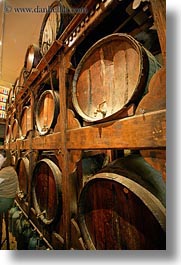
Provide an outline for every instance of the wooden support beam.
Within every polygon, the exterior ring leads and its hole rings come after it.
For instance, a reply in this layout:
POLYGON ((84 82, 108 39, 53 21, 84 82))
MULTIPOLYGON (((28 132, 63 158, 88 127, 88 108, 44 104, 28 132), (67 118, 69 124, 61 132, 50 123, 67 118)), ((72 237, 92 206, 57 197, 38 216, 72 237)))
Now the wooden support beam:
POLYGON ((71 201, 70 194, 70 186, 68 161, 69 157, 69 153, 67 149, 66 135, 67 123, 67 119, 66 100, 67 102, 66 95, 66 71, 67 67, 65 58, 63 52, 59 57, 60 62, 59 67, 59 94, 61 103, 60 106, 60 114, 59 118, 60 128, 60 132, 61 132, 59 141, 61 146, 61 155, 60 159, 62 174, 62 185, 63 189, 62 191, 62 195, 63 223, 64 230, 63 233, 63 237, 65 241, 65 248, 69 250, 70 238, 70 199, 71 201), (61 160, 62 157, 62 162, 61 160))
POLYGON ((52 134, 51 134, 43 136, 38 136, 32 139, 32 149, 36 150, 53 150, 60 149, 61 146, 60 141, 60 134, 62 133, 54 133, 52 134))
POLYGON ((152 11, 156 28, 157 28, 158 35, 160 43, 160 45, 162 53, 164 66, 166 66, 166 0, 151 0, 152 11))
POLYGON ((102 124, 67 131, 67 148, 70 149, 107 149, 136 149, 159 148, 164 148, 166 145, 166 110, 160 110, 135 116, 115 121, 109 122, 102 124))

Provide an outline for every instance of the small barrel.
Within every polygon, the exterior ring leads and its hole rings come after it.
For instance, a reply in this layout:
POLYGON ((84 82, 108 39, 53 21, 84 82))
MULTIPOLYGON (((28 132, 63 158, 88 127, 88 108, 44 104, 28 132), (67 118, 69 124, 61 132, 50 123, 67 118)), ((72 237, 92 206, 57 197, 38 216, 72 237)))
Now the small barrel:
POLYGON ((36 44, 31 44, 27 49, 25 57, 24 66, 25 69, 23 70, 27 72, 27 74, 30 74, 32 69, 36 67, 40 61, 42 57, 39 46, 35 45, 36 44))
POLYGON ((165 209, 158 199, 154 195, 137 183, 132 180, 117 174, 104 172, 106 173, 99 173, 90 178, 85 185, 81 193, 78 206, 79 222, 82 235, 88 249, 93 250, 160 250, 166 248, 166 235, 165 209))
POLYGON ((137 41, 133 37, 126 34, 117 33, 104 37, 93 45, 86 53, 81 60, 76 69, 73 80, 73 87, 72 98, 74 106, 79 115, 87 122, 101 122, 119 118, 125 109, 132 104, 136 106, 147 91, 150 78, 160 67, 154 56, 148 51, 137 41))
POLYGON ((19 76, 16 80, 16 81, 14 85, 14 99, 15 101, 18 94, 21 89, 20 84, 20 79, 18 78, 20 78, 19 76))
POLYGON ((17 118, 16 120, 15 118, 12 124, 11 135, 11 140, 14 141, 19 137, 20 128, 19 125, 17 118))
POLYGON ((20 72, 20 74, 18 80, 18 86, 15 90, 15 98, 18 94, 18 93, 24 89, 24 83, 26 79, 27 75, 27 71, 25 67, 23 67, 20 72))
POLYGON ((22 110, 20 121, 20 128, 21 132, 20 130, 21 138, 25 139, 24 138, 28 135, 27 134, 32 128, 32 116, 31 111, 32 111, 30 106, 24 106, 22 110))
MULTIPOLYGON (((11 106, 15 99, 14 91, 14 87, 13 87, 9 90, 8 97, 6 103, 6 109, 7 111, 10 106, 11 106)), ((17 81, 17 79, 15 82, 15 86, 17 81)))
POLYGON ((19 157, 16 167, 16 171, 18 176, 19 184, 19 191, 20 191, 18 195, 19 195, 21 199, 23 198, 24 200, 27 196, 29 187, 29 159, 26 157, 21 157, 20 159, 19 157))
POLYGON ((6 144, 9 143, 10 143, 11 139, 11 129, 12 129, 10 124, 9 123, 6 127, 5 134, 5 140, 6 144))
POLYGON ((47 90, 43 92, 38 100, 36 110, 35 117, 36 121, 37 129, 38 130, 40 135, 44 135, 48 133, 49 131, 55 127, 60 109, 59 97, 59 93, 57 91, 47 90))
POLYGON ((60 170, 56 164, 52 161, 49 159, 45 158, 45 159, 40 160, 36 165, 33 172, 32 189, 32 194, 33 204, 38 218, 40 218, 43 223, 48 225, 57 220, 58 218, 57 217, 61 215, 62 211, 62 174, 60 170))

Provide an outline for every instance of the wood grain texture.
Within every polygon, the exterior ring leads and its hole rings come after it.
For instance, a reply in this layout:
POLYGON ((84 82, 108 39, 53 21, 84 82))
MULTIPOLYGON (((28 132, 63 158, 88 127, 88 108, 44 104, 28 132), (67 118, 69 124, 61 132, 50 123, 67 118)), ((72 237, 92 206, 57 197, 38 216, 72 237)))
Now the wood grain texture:
POLYGON ((55 126, 56 125, 60 107, 59 97, 59 93, 57 91, 47 90, 43 92, 38 100, 36 111, 36 124, 40 135, 44 135, 48 133, 52 127, 53 130, 55 126))
POLYGON ((11 136, 11 140, 14 141, 19 137, 20 129, 20 127, 17 119, 14 119, 12 126, 11 136))
POLYGON ((138 249, 142 250, 151 249, 166 249, 165 230, 165 209, 161 204, 150 192, 143 188, 138 184, 131 180, 119 175, 111 173, 99 173, 90 179, 84 187, 81 194, 79 204, 79 219, 82 235, 87 245, 88 249, 109 250, 134 250, 138 249))
POLYGON ((160 172, 161 172, 163 180, 166 182, 166 149, 160 150, 155 150, 152 149, 148 150, 141 150, 140 152, 141 154, 147 162, 151 165, 157 170, 160 172))
POLYGON ((158 33, 158 35, 160 43, 162 54, 163 58, 164 66, 166 66, 166 1, 164 0, 151 0, 152 11, 155 23, 158 33))
POLYGON ((166 110, 161 110, 131 117, 116 121, 103 124, 86 127, 72 131, 67 131, 67 149, 99 149, 103 148, 107 149, 111 148, 130 149, 143 149, 151 147, 153 148, 164 147, 166 146, 166 110))
POLYGON ((31 106, 24 106, 22 111, 20 124, 21 132, 21 137, 25 138, 27 135, 28 131, 32 130, 33 129, 32 120, 31 106))
POLYGON ((156 72, 151 79, 149 83, 148 89, 148 93, 143 97, 138 106, 136 110, 136 114, 145 113, 156 110, 166 109, 166 69, 164 68, 162 68, 156 72))
POLYGON ((49 159, 41 159, 37 164, 34 170, 33 174, 32 187, 33 201, 34 207, 38 216, 45 224, 49 224, 53 222, 56 218, 58 214, 61 215, 62 203, 61 195, 62 189, 62 174, 60 170, 54 162, 53 162, 49 159))
POLYGON ((20 199, 22 199, 26 200, 26 196, 28 195, 29 187, 29 181, 30 177, 29 170, 29 161, 27 157, 23 157, 25 158, 19 158, 17 163, 16 170, 18 176, 19 182, 19 187, 20 191, 19 195, 20 199))

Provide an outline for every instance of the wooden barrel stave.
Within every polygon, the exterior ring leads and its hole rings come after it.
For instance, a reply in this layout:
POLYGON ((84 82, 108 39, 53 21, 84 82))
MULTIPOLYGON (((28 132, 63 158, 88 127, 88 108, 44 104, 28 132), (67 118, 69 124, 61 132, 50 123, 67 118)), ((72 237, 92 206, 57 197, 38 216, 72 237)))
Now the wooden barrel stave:
POLYGON ((100 173, 89 179, 89 180, 82 190, 79 202, 79 221, 82 234, 88 249, 109 250, 123 249, 126 250, 161 249, 165 249, 165 209, 156 197, 140 185, 129 179, 113 173, 100 173))
POLYGON ((98 172, 116 173, 114 174, 122 175, 136 182, 153 194, 154 196, 158 198, 163 205, 166 206, 166 185, 162 177, 162 173, 158 171, 141 156, 142 155, 137 154, 133 154, 125 157, 119 158, 110 163, 105 167, 101 170, 98 172))

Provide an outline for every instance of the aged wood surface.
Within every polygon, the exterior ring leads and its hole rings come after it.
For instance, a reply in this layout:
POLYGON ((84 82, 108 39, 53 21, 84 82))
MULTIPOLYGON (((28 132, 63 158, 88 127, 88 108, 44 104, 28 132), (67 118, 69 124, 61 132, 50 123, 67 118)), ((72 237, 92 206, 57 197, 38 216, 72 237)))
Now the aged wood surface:
POLYGON ((33 129, 32 120, 32 115, 31 106, 26 106, 22 108, 24 109, 23 110, 22 112, 20 124, 21 130, 21 136, 25 138, 28 132, 29 131, 33 129))
POLYGON ((166 227, 165 218, 165 209, 159 201, 148 191, 133 181, 120 175, 109 173, 100 173, 89 179, 81 194, 79 204, 79 219, 82 235, 89 249, 96 249, 100 250, 113 249, 122 249, 127 250, 140 249, 144 250, 149 249, 165 249, 165 231, 166 227))
POLYGON ((136 113, 139 114, 143 113, 147 113, 151 111, 158 110, 166 109, 166 69, 164 68, 162 68, 156 72, 151 79, 148 88, 148 93, 143 97, 138 106, 136 110, 136 113))
MULTIPOLYGON (((65 136, 67 140, 66 144, 66 148, 70 150, 97 149, 107 149, 111 148, 128 149, 140 149, 161 148, 166 146, 166 109, 163 110, 150 112, 137 115, 127 118, 123 119, 91 126, 84 127, 71 129, 66 130, 65 136), (144 137, 142 136, 144 131, 144 137)), ((61 150, 62 148, 61 141, 60 143, 61 132, 56 132, 58 133, 49 134, 45 136, 37 136, 31 139, 23 139, 25 140, 18 139, 13 143, 6 144, 6 146, 10 146, 11 149, 15 149, 17 145, 21 150, 30 148, 30 142, 33 150, 61 150)))
POLYGON ((65 82, 66 70, 67 62, 63 54, 59 57, 60 62, 59 67, 59 91, 61 100, 60 109, 60 115, 59 119, 60 125, 60 130, 61 134, 59 135, 59 139, 61 147, 62 165, 61 163, 62 175, 62 184, 63 188, 62 193, 62 206, 64 210, 63 219, 63 225, 64 229, 63 233, 63 237, 65 241, 65 245, 68 250, 70 246, 70 221, 71 217, 70 208, 70 192, 69 171, 69 153, 67 149, 66 133, 67 125, 67 120, 66 99, 66 91, 65 82))
POLYGON ((166 65, 166 1, 164 0, 151 0, 150 3, 151 1, 152 10, 155 23, 158 33, 161 48, 164 64, 165 67, 166 65))
POLYGON ((140 152, 141 154, 148 163, 154 167, 152 168, 154 168, 160 172, 161 172, 163 180, 166 182, 166 149, 160 150, 155 150, 151 149, 149 150, 141 150, 140 152))
POLYGON ((114 148, 143 149, 151 147, 156 148, 165 147, 166 143, 166 110, 161 110, 131 117, 120 120, 92 126, 86 127, 80 129, 76 129, 72 131, 67 131, 67 149, 97 149, 106 148, 104 149, 114 148))
POLYGON ((43 92, 38 100, 38 102, 36 110, 36 122, 37 128, 40 134, 40 135, 44 135, 48 133, 50 129, 50 128, 54 128, 56 123, 57 123, 57 119, 59 112, 60 105, 59 98, 59 94, 57 91, 47 90, 43 92))
POLYGON ((17 119, 14 119, 12 126, 11 137, 11 141, 15 141, 19 136, 20 132, 20 127, 17 119))
POLYGON ((53 162, 49 159, 41 159, 37 164, 34 170, 33 177, 32 187, 33 201, 33 205, 39 218, 46 224, 50 224, 51 223, 57 218, 57 214, 59 214, 59 219, 62 212, 62 201, 61 197, 62 191, 62 174, 60 170, 54 162, 53 162))
POLYGON ((21 198, 19 199, 27 199, 26 196, 28 195, 29 189, 29 185, 30 179, 29 181, 30 176, 29 171, 29 159, 26 157, 22 157, 24 158, 19 158, 18 162, 17 163, 16 169, 18 176, 19 181, 19 185, 20 193, 17 195, 21 198))

